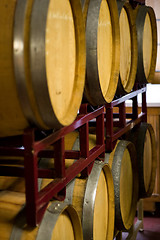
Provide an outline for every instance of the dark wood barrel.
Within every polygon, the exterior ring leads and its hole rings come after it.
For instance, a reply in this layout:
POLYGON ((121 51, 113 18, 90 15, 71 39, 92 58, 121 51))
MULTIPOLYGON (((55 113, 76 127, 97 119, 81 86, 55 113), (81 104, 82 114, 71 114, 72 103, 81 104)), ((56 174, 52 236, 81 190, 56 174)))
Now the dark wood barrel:
POLYGON ((1 92, 0 101, 0 137, 22 134, 23 130, 29 126, 36 126, 42 129, 53 129, 68 125, 72 123, 76 117, 81 101, 84 89, 86 56, 85 45, 85 31, 80 0, 76 1, 72 0, 69 1, 65 0, 56 1, 52 0, 41 1, 37 0, 26 0, 22 1, 14 0, 5 0, 0 2, 0 74, 1 84, 0 88, 1 92))
POLYGON ((84 20, 86 27, 86 79, 85 90, 84 94, 85 98, 90 104, 95 106, 104 104, 113 100, 117 87, 119 73, 120 57, 120 46, 119 23, 117 3, 116 0, 94 0, 86 1, 82 0, 82 5, 84 20))
POLYGON ((109 165, 111 166, 113 178, 114 185, 115 203, 115 225, 116 229, 121 231, 130 229, 133 223, 136 211, 137 206, 138 194, 138 173, 136 159, 136 151, 134 146, 132 142, 122 140, 118 141, 116 146, 112 153, 107 153, 105 157, 105 162, 110 164, 109 165))
POLYGON ((155 71, 156 64, 157 50, 157 28, 155 14, 153 8, 148 6, 138 6, 136 10, 135 9, 136 19, 136 23, 138 42, 138 65, 137 70, 136 81, 139 83, 152 83, 155 71))
POLYGON ((138 172, 139 186, 139 198, 141 198, 150 197, 153 191, 155 183, 156 171, 157 162, 156 145, 155 136, 153 128, 151 124, 147 123, 141 123, 140 127, 136 129, 134 128, 131 132, 127 138, 133 142, 136 148, 137 152, 137 160, 138 158, 137 165, 138 172))
POLYGON ((137 37, 136 26, 134 15, 134 11, 131 5, 125 1, 117 1, 119 14, 120 34, 120 72, 117 90, 116 95, 120 96, 131 91, 134 85, 136 76, 137 69, 138 53, 137 37))
POLYGON ((49 204, 44 216, 40 225, 34 228, 27 226, 25 218, 25 212, 23 206, 25 202, 25 195, 22 193, 13 192, 9 191, 0 191, 0 233, 1 239, 10 240, 32 239, 35 240, 60 240, 64 239, 82 240, 83 238, 82 229, 80 221, 78 215, 76 211, 72 206, 67 204, 63 202, 53 201, 49 204))

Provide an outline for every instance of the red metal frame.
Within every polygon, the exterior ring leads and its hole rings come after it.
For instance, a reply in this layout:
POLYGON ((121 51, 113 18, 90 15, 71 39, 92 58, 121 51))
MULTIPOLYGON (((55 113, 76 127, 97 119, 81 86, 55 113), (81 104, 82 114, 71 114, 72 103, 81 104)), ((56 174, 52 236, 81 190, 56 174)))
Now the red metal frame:
POLYGON ((24 156, 24 167, 4 166, 0 166, 0 176, 19 176, 25 178, 26 198, 26 216, 28 225, 36 226, 41 220, 49 202, 53 197, 63 201, 65 197, 66 185, 80 173, 83 178, 87 177, 91 172, 95 159, 100 159, 104 158, 105 151, 109 152, 112 151, 118 138, 128 131, 136 125, 143 121, 147 121, 146 90, 146 85, 139 89, 134 89, 134 91, 120 98, 113 101, 105 106, 106 113, 104 107, 100 107, 92 112, 88 112, 87 108, 88 104, 82 104, 76 120, 70 126, 64 127, 54 132, 45 132, 46 136, 39 136, 37 141, 36 138, 37 129, 25 129, 23 136, 12 137, 4 139, 0 139, 0 156, 24 156), (79 130, 80 151, 75 151, 71 150, 69 151, 65 150, 64 137, 67 134, 77 129, 79 130), (94 123, 96 118, 96 146, 89 151, 89 123, 94 123), (54 158, 54 169, 38 169, 38 157, 49 158, 54 158), (53 178, 53 181, 40 191, 38 189, 38 178, 53 178), (132 99, 132 113, 126 113, 125 100, 132 99), (142 112, 138 116, 138 102, 137 100, 138 94, 142 94, 142 112), (78 159, 69 168, 65 169, 65 159, 78 159), (106 128, 106 144, 104 141, 104 124, 106 128), (116 105, 119 109, 119 113, 114 113, 114 108, 116 105), (48 148, 48 146, 54 146, 54 151, 48 148), (114 130, 114 126, 118 126, 118 130, 114 130))
POLYGON ((114 148, 117 140, 119 138, 133 127, 141 122, 146 122, 147 120, 147 115, 146 94, 146 86, 141 87, 143 88, 134 91, 118 99, 113 101, 110 103, 106 104, 105 126, 106 128, 106 150, 107 152, 111 152, 114 148), (125 101, 130 99, 131 101, 132 99, 132 113, 126 113, 126 110, 125 101), (140 114, 138 116, 138 94, 142 94, 142 110, 140 114), (118 107, 119 109, 119 113, 114 113, 114 107, 118 107), (118 129, 114 130, 114 127, 118 127, 118 129), (115 119, 119 119, 116 122, 115 119), (126 120, 129 119, 128 121, 126 120))
POLYGON ((104 107, 99 108, 93 112, 87 113, 87 104, 81 105, 80 113, 74 123, 67 127, 64 127, 59 130, 54 132, 39 140, 35 140, 35 129, 26 129, 23 136, 7 138, 8 139, 1 139, 0 144, 0 156, 24 156, 24 167, 0 166, 0 176, 25 176, 26 200, 26 216, 28 225, 35 226, 41 221, 49 201, 54 197, 60 200, 64 200, 65 196, 66 185, 81 172, 83 177, 87 177, 90 173, 95 160, 99 157, 104 157, 105 152, 104 133, 104 107), (77 129, 79 130, 80 146, 80 151, 65 151, 64 136, 77 129), (96 132, 96 145, 93 149, 89 150, 89 127, 88 125, 89 121, 95 119, 97 123, 96 132), (55 162, 54 167, 54 171, 50 169, 38 169, 38 157, 53 158, 55 162), (53 181, 40 191, 38 191, 38 177, 45 178, 53 178, 53 181), (69 168, 65 169, 65 158, 74 159, 78 159, 69 168), (53 145, 54 145, 54 150, 48 150, 47 147, 53 145))

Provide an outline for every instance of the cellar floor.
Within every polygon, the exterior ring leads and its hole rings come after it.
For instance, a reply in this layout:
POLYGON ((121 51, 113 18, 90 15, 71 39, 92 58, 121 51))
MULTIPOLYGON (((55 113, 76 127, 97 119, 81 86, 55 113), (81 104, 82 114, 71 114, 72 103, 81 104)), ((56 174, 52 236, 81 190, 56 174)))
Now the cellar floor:
MULTIPOLYGON (((136 240, 160 240, 160 203, 157 203, 156 210, 155 212, 144 212, 144 223, 143 221, 144 227, 144 231, 138 233, 136 240)), ((122 240, 125 240, 128 234, 127 233, 123 233, 122 236, 122 240)))

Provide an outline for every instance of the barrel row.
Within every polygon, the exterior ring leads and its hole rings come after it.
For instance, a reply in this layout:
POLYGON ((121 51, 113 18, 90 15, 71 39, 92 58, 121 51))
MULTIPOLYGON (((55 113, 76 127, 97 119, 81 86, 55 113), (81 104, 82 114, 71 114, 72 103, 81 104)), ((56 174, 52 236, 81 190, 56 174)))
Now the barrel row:
POLYGON ((37 127, 44 130, 51 129, 57 129, 63 126, 70 125, 76 118, 81 102, 87 102, 92 105, 99 106, 112 101, 115 95, 120 96, 131 91, 136 80, 141 83, 152 82, 155 67, 156 57, 156 24, 154 12, 151 7, 143 6, 138 6, 134 10, 127 1, 105 0, 75 0, 62 0, 58 1, 50 0, 45 1, 31 0, 5 0, 0 2, 0 75, 1 83, 0 88, 1 92, 0 97, 0 137, 3 137, 22 134, 27 127, 37 127))
MULTIPOLYGON (((117 231, 124 231, 129 230, 133 223, 137 206, 138 199, 151 196, 154 186, 156 170, 156 154, 155 137, 153 129, 151 125, 147 123, 142 123, 139 127, 132 130, 125 136, 125 140, 118 140, 114 150, 110 153, 106 153, 104 161, 95 160, 91 173, 86 179, 82 178, 80 174, 67 185, 65 202, 50 201, 50 202, 41 224, 36 228, 31 229, 25 226, 25 213, 23 208, 25 203, 25 193, 24 180, 21 178, 0 177, 0 200, 1 204, 0 211, 0 223, 8 230, 4 233, 0 233, 0 236, 5 236, 4 239, 22 239, 22 237, 32 236, 32 239, 42 239, 46 235, 45 239, 64 239, 64 233, 70 239, 95 239, 93 240, 103 239, 112 240, 117 231)), ((67 149, 80 150, 78 132, 72 132, 65 137, 65 144, 67 149)), ((49 159, 41 158, 39 161, 39 167, 44 168, 54 168, 54 159, 49 159)), ((89 134, 89 148, 92 149, 96 144, 96 134, 89 134)), ((39 189, 43 189, 52 180, 48 179, 39 179, 39 189)), ((9 158, 8 165, 12 160, 17 165, 23 164, 23 159, 16 160, 9 158)), ((66 168, 72 165, 75 160, 71 159, 66 159, 66 168)), ((1 159, 1 164, 6 164, 6 159, 1 159)))

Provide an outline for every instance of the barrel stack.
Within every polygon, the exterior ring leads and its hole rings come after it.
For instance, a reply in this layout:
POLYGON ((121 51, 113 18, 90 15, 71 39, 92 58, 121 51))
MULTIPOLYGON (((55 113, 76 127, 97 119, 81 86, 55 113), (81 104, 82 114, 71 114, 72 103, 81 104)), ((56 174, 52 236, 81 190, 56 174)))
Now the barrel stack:
POLYGON ((137 71, 136 82, 145 83, 152 83, 153 81, 155 71, 157 54, 157 34, 156 19, 154 11, 152 7, 146 6, 138 6, 135 11, 136 19, 137 38, 138 40, 138 66, 137 71))
MULTIPOLYGON (((40 130, 53 132, 73 123, 78 114, 81 103, 86 103, 94 109, 107 104, 120 97, 134 91, 134 86, 152 83, 156 63, 157 39, 156 24, 154 10, 148 6, 138 5, 135 9, 128 1, 112 0, 48 0, 44 1, 36 0, 5 0, 0 2, 0 103, 0 139, 22 135, 27 128, 35 128, 40 130)), ((95 160, 90 174, 86 178, 80 173, 66 186, 66 196, 64 202, 53 199, 49 202, 41 223, 35 227, 27 226, 25 216, 25 183, 23 178, 17 177, 0 176, 0 239, 5 240, 31 239, 43 240, 80 239, 112 240, 117 231, 128 231, 133 225, 138 200, 150 196, 153 192, 156 170, 156 158, 155 137, 152 126, 146 123, 137 125, 117 142, 112 152, 106 153, 104 158, 100 157, 95 160)), ((79 139, 79 132, 72 132, 65 136, 65 144, 66 150, 80 150, 79 139)), ((24 157, 11 156, 6 158, 0 153, 0 166, 24 166, 24 157)), ((38 158, 39 168, 54 169, 54 158, 38 158)), ((89 151, 96 146, 96 136, 93 129, 88 127, 90 132, 89 137, 89 151)), ((39 179, 39 190, 44 188, 52 179, 39 179)), ((64 164, 66 169, 78 160, 67 159, 64 164)))
POLYGON ((70 125, 75 119, 80 106, 84 87, 85 77, 85 64, 86 60, 85 47, 85 34, 81 6, 80 1, 60 1, 56 3, 53 1, 45 1, 45 3, 30 0, 22 1, 8 1, 6 0, 0 3, 1 19, 1 31, 0 60, 1 64, 0 73, 2 94, 0 99, 1 119, 0 137, 22 134, 25 128, 32 126, 36 126, 42 129, 57 129, 63 126, 70 125))
POLYGON ((137 34, 134 10, 131 6, 130 4, 125 1, 117 1, 118 8, 119 14, 120 39, 120 62, 119 79, 116 94, 116 96, 121 96, 132 91, 133 87, 135 83, 135 79, 137 70, 138 52, 137 34))

